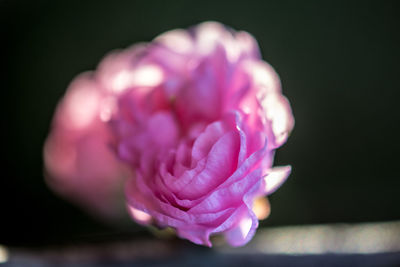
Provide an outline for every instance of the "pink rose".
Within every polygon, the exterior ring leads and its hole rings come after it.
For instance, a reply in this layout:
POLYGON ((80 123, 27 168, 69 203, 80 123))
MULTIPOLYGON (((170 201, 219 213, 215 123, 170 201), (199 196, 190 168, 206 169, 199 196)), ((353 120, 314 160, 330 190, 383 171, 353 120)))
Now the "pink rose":
POLYGON ((235 32, 215 22, 206 22, 188 30, 174 30, 161 35, 149 44, 141 44, 125 50, 113 52, 101 62, 96 72, 78 77, 71 85, 56 112, 52 131, 45 145, 45 163, 50 176, 49 183, 57 192, 91 209, 104 214, 111 214, 118 209, 114 203, 120 193, 119 189, 126 175, 130 176, 125 186, 125 196, 129 212, 138 223, 145 224, 153 223, 161 227, 173 227, 180 237, 188 239, 195 243, 211 246, 210 235, 223 234, 228 242, 234 246, 244 245, 252 238, 258 225, 258 218, 269 216, 269 205, 265 196, 275 191, 284 181, 290 172, 290 166, 272 167, 274 151, 285 142, 294 124, 289 103, 282 94, 279 78, 271 66, 261 60, 257 43, 252 36, 245 32, 235 32))
POLYGON ((135 174, 126 185, 127 203, 133 217, 140 223, 154 223, 161 227, 173 227, 179 236, 195 243, 211 246, 210 235, 223 233, 230 244, 236 246, 243 245, 251 239, 258 225, 258 220, 253 210, 254 202, 260 197, 266 196, 276 190, 290 173, 290 167, 272 168, 274 150, 285 142, 294 122, 288 102, 281 92, 279 79, 273 68, 261 60, 256 42, 250 35, 244 32, 234 32, 217 23, 204 23, 188 31, 176 30, 161 35, 132 57, 131 67, 125 70, 125 87, 120 87, 116 110, 110 122, 117 138, 116 150, 120 158, 130 165, 135 174), (139 72, 154 83, 142 85, 135 83, 133 77, 139 72))

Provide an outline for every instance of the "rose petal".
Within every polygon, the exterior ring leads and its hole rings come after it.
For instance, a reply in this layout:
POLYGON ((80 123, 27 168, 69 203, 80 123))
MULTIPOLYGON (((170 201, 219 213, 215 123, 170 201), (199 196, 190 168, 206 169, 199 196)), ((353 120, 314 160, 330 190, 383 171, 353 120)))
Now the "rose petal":
POLYGON ((271 194, 277 190, 285 181, 289 175, 291 171, 291 166, 284 166, 280 167, 275 167, 271 169, 269 174, 264 178, 265 182, 265 192, 267 195, 271 194))
POLYGON ((194 177, 190 182, 178 195, 182 199, 184 198, 189 199, 195 199, 209 191, 229 177, 232 172, 236 169, 238 157, 233 155, 238 155, 239 149, 239 137, 237 132, 228 132, 219 139, 213 146, 207 157, 206 165, 203 171, 194 177), (222 169, 221 166, 225 166, 222 169))

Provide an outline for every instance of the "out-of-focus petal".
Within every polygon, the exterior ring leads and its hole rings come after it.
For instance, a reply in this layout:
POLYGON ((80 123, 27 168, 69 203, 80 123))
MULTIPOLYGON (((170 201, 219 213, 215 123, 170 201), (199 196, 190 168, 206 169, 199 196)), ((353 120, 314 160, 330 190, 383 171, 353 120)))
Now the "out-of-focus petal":
POLYGON ((168 49, 177 53, 184 54, 188 54, 193 52, 194 46, 193 39, 187 31, 182 29, 175 29, 177 30, 172 30, 164 33, 158 36, 154 41, 161 44, 165 45, 168 49))
POLYGON ((271 211, 269 202, 267 198, 265 197, 257 197, 259 198, 255 199, 253 206, 253 211, 259 220, 261 220, 266 219, 269 215, 271 211))
POLYGON ((128 205, 128 207, 127 207, 130 214, 137 222, 145 225, 149 224, 151 222, 152 218, 149 214, 133 207, 128 205))
POLYGON ((62 196, 75 202, 84 207, 92 213, 97 214, 106 219, 119 219, 124 216, 122 186, 129 171, 123 164, 116 159, 110 147, 114 138, 109 131, 108 126, 104 124, 100 116, 104 106, 105 96, 95 81, 92 73, 86 73, 77 77, 71 84, 62 100, 58 105, 52 126, 52 131, 45 142, 44 151, 44 161, 46 169, 46 180, 50 187, 62 196))

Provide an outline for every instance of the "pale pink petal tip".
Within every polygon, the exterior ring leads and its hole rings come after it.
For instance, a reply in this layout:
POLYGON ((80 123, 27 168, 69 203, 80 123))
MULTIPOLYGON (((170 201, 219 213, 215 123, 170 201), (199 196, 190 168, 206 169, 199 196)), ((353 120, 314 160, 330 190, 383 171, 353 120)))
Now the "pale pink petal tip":
POLYGON ((239 221, 238 225, 225 233, 225 237, 227 241, 231 246, 238 247, 243 246, 249 242, 253 236, 258 225, 258 221, 254 221, 254 219, 248 216, 243 218, 239 221))
POLYGON ((130 214, 135 220, 137 222, 141 224, 146 225, 150 223, 152 219, 152 217, 147 213, 145 213, 145 212, 135 208, 128 205, 127 207, 130 214))
POLYGON ((284 166, 280 167, 276 167, 272 168, 269 174, 264 178, 266 187, 265 186, 265 191, 267 195, 271 194, 274 192, 285 182, 291 171, 291 166, 284 166))

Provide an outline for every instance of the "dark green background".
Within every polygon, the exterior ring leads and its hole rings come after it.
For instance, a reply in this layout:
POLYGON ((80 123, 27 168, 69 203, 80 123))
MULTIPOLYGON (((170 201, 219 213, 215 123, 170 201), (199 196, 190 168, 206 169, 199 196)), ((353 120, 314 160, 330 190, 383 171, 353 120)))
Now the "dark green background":
POLYGON ((149 41, 162 32, 179 27, 184 28, 206 20, 216 20, 232 27, 252 33, 258 40, 264 59, 274 66, 282 80, 284 93, 290 100, 296 120, 295 129, 287 144, 277 152, 276 164, 292 164, 293 172, 286 184, 271 197, 272 214, 261 226, 347 222, 383 221, 400 219, 400 184, 398 167, 399 139, 399 30, 398 7, 394 1, 359 2, 317 1, 95 1, 10 1, 0 1, 0 14, 3 76, 1 84, 4 129, 2 171, 0 187, 0 244, 19 245, 41 245, 132 236, 143 229, 133 224, 120 229, 100 224, 74 206, 60 199, 47 188, 43 181, 42 145, 46 136, 55 106, 71 80, 82 71, 92 70, 107 52, 116 48, 124 48, 136 42, 149 41))

